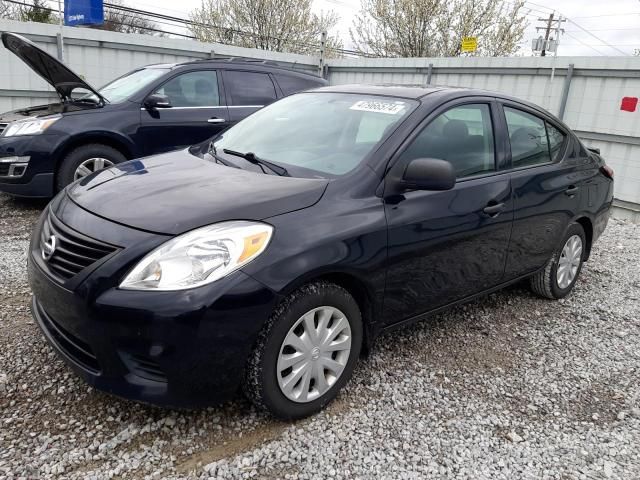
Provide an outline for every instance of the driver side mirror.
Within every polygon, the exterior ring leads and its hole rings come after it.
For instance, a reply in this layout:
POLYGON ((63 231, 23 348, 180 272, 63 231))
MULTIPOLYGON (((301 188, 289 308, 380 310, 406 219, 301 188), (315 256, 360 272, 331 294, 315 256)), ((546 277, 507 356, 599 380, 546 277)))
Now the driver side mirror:
POLYGON ((167 108, 171 108, 172 106, 171 102, 168 96, 156 93, 148 96, 144 103, 145 107, 149 109, 167 108))
POLYGON ((409 162, 400 181, 401 187, 405 190, 428 190, 437 191, 450 190, 455 186, 456 180, 456 174, 452 164, 445 160, 430 158, 417 158, 409 162))

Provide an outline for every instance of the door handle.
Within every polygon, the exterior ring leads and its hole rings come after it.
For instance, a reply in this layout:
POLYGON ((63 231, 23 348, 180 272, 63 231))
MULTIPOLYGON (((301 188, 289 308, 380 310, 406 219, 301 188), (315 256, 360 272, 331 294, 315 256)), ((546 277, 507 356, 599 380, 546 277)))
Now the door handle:
POLYGON ((483 210, 484 213, 492 217, 496 217, 497 216, 503 211, 505 207, 505 203, 498 203, 496 204, 491 204, 486 206, 483 210))
POLYGON ((227 121, 225 120, 226 119, 213 117, 213 118, 208 119, 207 122, 210 123, 217 124, 224 123, 227 121))
POLYGON ((574 185, 571 185, 566 189, 565 194, 569 196, 575 196, 577 193, 579 189, 580 188, 574 185))

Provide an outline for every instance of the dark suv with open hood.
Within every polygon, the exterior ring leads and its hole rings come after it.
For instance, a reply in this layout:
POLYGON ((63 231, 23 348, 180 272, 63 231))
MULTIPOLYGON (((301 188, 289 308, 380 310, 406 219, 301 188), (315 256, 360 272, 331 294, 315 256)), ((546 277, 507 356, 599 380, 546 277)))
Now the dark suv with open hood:
POLYGON ((285 69, 266 62, 232 58, 207 60, 178 64, 153 65, 137 69, 96 90, 62 63, 20 35, 3 32, 2 41, 5 47, 16 55, 53 86, 60 98, 60 102, 0 114, 0 190, 18 196, 49 197, 68 184, 97 170, 131 159, 174 150, 201 142, 213 136, 267 104, 292 93, 327 84, 324 79, 307 73, 285 69))

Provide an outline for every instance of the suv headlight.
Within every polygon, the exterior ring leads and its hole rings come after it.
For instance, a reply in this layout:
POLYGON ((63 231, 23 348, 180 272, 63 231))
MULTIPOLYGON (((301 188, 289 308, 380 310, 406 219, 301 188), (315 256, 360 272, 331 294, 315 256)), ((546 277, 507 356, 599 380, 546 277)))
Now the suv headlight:
POLYGON ((268 245, 272 235, 273 227, 264 223, 245 221, 230 221, 199 228, 176 237, 157 248, 142 259, 120 284, 120 288, 134 290, 154 290, 159 291, 182 290, 201 286, 215 281, 242 267, 260 255, 268 245))
POLYGON ((39 118, 31 118, 12 122, 6 127, 2 135, 6 137, 28 135, 35 135, 43 133, 47 129, 54 123, 62 117, 60 114, 55 116, 51 116, 39 118))

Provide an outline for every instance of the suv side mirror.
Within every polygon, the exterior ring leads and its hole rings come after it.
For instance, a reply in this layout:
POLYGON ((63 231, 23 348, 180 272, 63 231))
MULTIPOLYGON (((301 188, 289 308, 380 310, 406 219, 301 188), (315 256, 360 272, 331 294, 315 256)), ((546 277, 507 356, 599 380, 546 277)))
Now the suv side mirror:
POLYGON ((168 96, 156 93, 151 95, 147 97, 144 103, 145 107, 149 109, 167 108, 171 108, 172 105, 168 96))
POLYGON ((452 164, 445 160, 430 158, 418 158, 411 161, 407 166, 401 180, 401 186, 406 190, 432 190, 436 191, 449 190, 455 186, 456 180, 456 174, 452 164))

